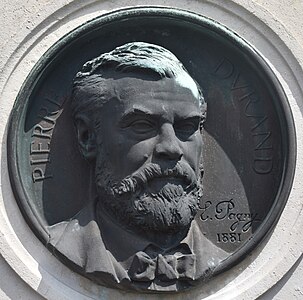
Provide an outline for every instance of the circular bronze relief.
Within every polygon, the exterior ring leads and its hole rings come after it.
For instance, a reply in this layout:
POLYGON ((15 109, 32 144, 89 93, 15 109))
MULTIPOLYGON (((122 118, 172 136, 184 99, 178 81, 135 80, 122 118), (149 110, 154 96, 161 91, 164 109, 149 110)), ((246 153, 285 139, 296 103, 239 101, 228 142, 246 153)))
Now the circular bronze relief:
POLYGON ((29 75, 18 96, 11 116, 8 139, 9 171, 15 195, 23 215, 37 236, 69 267, 98 283, 119 288, 147 291, 180 291, 229 269, 246 256, 270 231, 276 223, 287 200, 292 181, 295 158, 295 134, 292 118, 283 89, 267 63, 254 48, 234 33, 210 19, 180 10, 161 8, 136 8, 119 11, 99 17, 81 26, 56 43, 41 59, 29 75))

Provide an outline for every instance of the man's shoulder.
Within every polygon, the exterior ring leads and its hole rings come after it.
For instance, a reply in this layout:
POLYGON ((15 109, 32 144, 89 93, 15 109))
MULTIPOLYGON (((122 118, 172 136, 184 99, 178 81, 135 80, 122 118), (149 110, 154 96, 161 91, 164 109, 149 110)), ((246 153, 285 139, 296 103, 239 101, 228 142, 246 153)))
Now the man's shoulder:
POLYGON ((196 221, 193 221, 191 229, 191 237, 194 241, 193 246, 194 253, 196 254, 200 270, 200 271, 214 268, 229 256, 229 253, 217 246, 202 233, 200 228, 196 221))
POLYGON ((71 219, 67 221, 63 221, 54 225, 48 227, 50 239, 49 237, 49 243, 53 245, 54 246, 56 246, 64 240, 65 241, 70 238, 75 238, 79 239, 81 235, 82 237, 83 231, 83 227, 79 226, 79 221, 76 219, 71 219))
MULTIPOLYGON (((89 204, 82 209, 79 213, 69 220, 58 223, 49 227, 49 233, 50 237, 49 242, 58 252, 66 258, 79 265, 83 267, 85 263, 86 257, 87 248, 90 243, 89 239, 92 239, 92 232, 95 232, 99 230, 98 226, 95 219, 95 215, 93 209, 93 204, 89 204)), ((98 233, 95 235, 100 236, 98 233)), ((101 237, 100 240, 101 243, 101 237)))

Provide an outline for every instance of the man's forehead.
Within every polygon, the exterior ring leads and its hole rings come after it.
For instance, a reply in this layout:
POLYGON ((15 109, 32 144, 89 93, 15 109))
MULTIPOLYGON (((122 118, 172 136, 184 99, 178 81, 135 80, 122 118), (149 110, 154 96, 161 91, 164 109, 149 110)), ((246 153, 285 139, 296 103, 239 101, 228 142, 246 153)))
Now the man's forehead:
MULTIPOLYGON (((199 104, 199 92, 197 87, 194 81, 189 77, 165 78, 158 80, 149 80, 137 78, 129 77, 120 78, 117 80, 115 80, 115 91, 119 94, 119 98, 123 101, 130 101, 135 98, 144 96, 149 97, 156 98, 158 97, 162 99, 174 101, 176 99, 171 95, 181 95, 178 98, 184 97, 182 102, 186 103, 191 102, 199 104), (182 78, 185 79, 181 82, 182 78)), ((142 102, 148 99, 146 98, 141 98, 142 102)))
POLYGON ((178 120, 194 118, 202 118, 201 112, 197 109, 190 109, 189 107, 182 109, 175 107, 168 106, 164 104, 160 106, 154 106, 150 107, 147 105, 134 105, 125 109, 121 111, 120 119, 125 120, 134 117, 147 118, 145 117, 153 118, 164 121, 174 122, 178 120))
POLYGON ((144 112, 149 115, 155 114, 156 115, 161 115, 169 113, 180 115, 180 116, 193 114, 195 115, 200 114, 200 105, 197 87, 195 86, 196 90, 192 91, 191 86, 180 85, 176 79, 167 78, 151 81, 132 78, 120 78, 116 84, 116 90, 118 93, 118 100, 123 111, 122 114, 129 113, 139 113, 144 112))

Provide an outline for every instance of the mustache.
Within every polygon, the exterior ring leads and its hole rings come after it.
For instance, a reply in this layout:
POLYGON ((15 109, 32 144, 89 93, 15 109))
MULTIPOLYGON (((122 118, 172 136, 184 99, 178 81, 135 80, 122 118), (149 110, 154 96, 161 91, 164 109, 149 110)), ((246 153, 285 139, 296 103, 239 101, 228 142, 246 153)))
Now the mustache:
POLYGON ((185 190, 188 190, 196 188, 198 184, 196 175, 192 168, 188 164, 184 162, 178 162, 172 167, 165 165, 161 165, 153 163, 149 163, 125 178, 118 183, 114 184, 112 188, 115 194, 121 195, 125 193, 133 193, 146 184, 150 181, 156 178, 169 178, 182 179, 186 186, 185 190))

